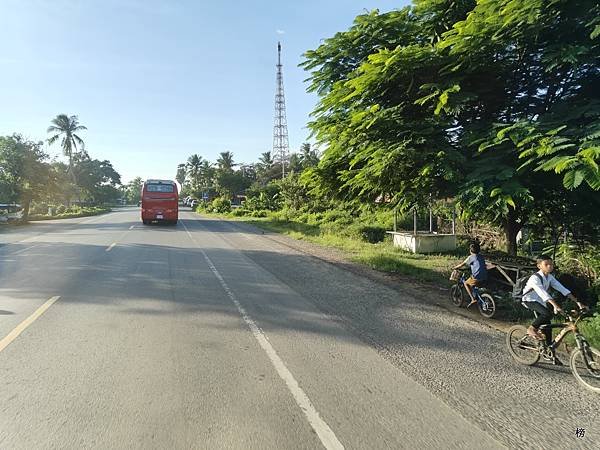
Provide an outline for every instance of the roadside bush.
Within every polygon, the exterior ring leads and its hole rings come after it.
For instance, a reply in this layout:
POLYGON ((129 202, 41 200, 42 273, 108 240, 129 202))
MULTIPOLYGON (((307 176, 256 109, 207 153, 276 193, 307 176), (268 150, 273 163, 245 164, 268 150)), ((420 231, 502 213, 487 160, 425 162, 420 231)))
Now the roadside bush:
POLYGON ((67 211, 67 207, 64 205, 59 205, 56 209, 56 214, 58 215, 63 214, 67 211))
POLYGON ((48 204, 46 203, 34 203, 30 208, 30 214, 37 214, 44 215, 48 213, 48 204))
POLYGON ((244 201, 243 205, 244 209, 249 211, 264 210, 276 210, 279 206, 276 193, 271 196, 271 194, 266 192, 261 192, 256 195, 248 198, 244 201))
POLYGON ((322 214, 322 221, 325 223, 330 223, 334 222, 341 225, 348 225, 352 224, 355 219, 349 211, 338 209, 334 209, 326 211, 322 214))
POLYGON ((207 208, 210 212, 222 214, 231 212, 231 201, 227 198, 220 197, 222 198, 217 198, 213 200, 209 208, 207 208))
POLYGON ((267 217, 269 212, 266 210, 254 210, 256 211, 252 211, 248 214, 252 217, 255 217, 259 218, 263 217, 267 217))
POLYGON ((596 313, 593 318, 584 322, 580 326, 582 333, 587 337, 591 344, 597 348, 600 348, 600 314, 596 313))
POLYGON ((366 226, 361 226, 359 229, 360 236, 362 240, 366 242, 373 243, 381 242, 385 239, 386 233, 386 227, 368 225, 366 226))

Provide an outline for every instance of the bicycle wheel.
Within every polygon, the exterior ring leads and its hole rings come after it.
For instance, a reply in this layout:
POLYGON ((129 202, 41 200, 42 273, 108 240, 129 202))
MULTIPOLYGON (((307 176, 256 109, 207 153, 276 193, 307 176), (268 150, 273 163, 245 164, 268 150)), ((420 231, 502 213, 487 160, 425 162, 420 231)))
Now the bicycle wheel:
POLYGON ((538 349, 538 344, 534 339, 527 335, 527 327, 520 325, 512 326, 507 333, 506 342, 508 350, 512 357, 518 362, 525 365, 534 365, 539 361, 540 357, 538 349))
POLYGON ((577 348, 571 353, 570 362, 570 366, 574 376, 581 385, 590 390, 597 393, 600 393, 600 350, 599 350, 588 345, 581 349, 577 348))
POLYGON ((461 288, 460 284, 457 283, 451 287, 450 293, 451 295, 451 299, 453 304, 459 307, 463 306, 464 302, 464 294, 462 289, 461 288))
POLYGON ((484 293, 479 295, 481 300, 478 302, 478 306, 480 313, 483 317, 489 318, 493 317, 496 311, 496 307, 495 302, 493 298, 490 294, 484 293))

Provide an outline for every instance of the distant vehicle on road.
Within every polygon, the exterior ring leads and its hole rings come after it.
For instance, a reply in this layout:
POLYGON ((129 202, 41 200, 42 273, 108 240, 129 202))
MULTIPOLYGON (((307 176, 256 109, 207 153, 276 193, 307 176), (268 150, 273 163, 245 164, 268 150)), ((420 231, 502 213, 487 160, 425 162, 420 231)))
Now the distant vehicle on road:
POLYGON ((143 185, 141 201, 141 216, 143 224, 147 225, 154 221, 165 222, 163 223, 175 225, 178 220, 178 191, 177 186, 174 181, 166 180, 149 179, 143 185))

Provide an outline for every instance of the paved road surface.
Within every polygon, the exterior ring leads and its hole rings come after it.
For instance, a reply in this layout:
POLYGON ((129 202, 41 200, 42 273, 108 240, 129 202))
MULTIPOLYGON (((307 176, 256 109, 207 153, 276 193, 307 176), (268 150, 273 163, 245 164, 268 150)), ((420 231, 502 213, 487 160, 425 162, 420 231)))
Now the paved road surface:
POLYGON ((431 306, 293 250, 247 228, 183 212, 178 226, 141 226, 136 207, 97 217, 40 223, 0 233, 0 400, 0 449, 63 448, 426 448, 599 448, 598 398, 581 391, 566 370, 515 367, 503 351, 503 336, 480 325, 431 306), (574 437, 577 426, 587 430, 583 438, 574 437))

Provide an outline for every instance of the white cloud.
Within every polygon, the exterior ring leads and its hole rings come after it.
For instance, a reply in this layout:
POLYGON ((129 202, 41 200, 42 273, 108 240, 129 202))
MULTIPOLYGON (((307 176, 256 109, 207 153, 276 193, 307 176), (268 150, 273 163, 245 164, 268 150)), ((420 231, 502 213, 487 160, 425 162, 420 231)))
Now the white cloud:
POLYGON ((281 35, 285 34, 285 31, 283 30, 277 29, 276 32, 277 34, 281 35))

